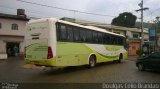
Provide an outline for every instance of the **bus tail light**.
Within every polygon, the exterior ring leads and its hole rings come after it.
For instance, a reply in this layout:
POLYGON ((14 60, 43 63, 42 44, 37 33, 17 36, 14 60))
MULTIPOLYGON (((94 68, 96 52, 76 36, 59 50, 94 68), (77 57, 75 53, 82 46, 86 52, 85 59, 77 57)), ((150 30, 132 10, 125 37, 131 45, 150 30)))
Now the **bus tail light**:
POLYGON ((53 55, 51 47, 48 47, 48 52, 47 59, 53 58, 53 55))

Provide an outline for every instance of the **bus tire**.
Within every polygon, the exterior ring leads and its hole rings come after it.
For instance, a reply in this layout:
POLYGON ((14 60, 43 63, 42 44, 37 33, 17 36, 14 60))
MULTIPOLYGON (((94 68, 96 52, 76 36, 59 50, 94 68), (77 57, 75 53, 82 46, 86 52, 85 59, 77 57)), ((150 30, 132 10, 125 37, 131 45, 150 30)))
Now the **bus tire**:
POLYGON ((89 63, 88 67, 91 68, 95 67, 96 63, 96 56, 95 55, 91 55, 89 59, 89 63))
POLYGON ((122 52, 119 56, 118 63, 121 63, 123 59, 123 57, 122 52))

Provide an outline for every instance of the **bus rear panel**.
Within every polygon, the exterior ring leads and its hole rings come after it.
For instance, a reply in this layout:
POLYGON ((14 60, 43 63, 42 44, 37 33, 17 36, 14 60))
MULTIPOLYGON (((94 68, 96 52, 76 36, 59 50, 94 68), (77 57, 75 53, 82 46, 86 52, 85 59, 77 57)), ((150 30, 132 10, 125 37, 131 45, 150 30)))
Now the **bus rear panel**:
POLYGON ((37 21, 31 22, 33 21, 29 22, 26 26, 25 37, 25 59, 26 63, 31 63, 37 65, 41 65, 52 66, 54 65, 53 62, 49 62, 54 60, 52 60, 53 58, 53 50, 52 50, 53 48, 49 45, 50 41, 49 43, 50 37, 49 39, 50 33, 50 31, 49 20, 42 20, 44 21, 39 21, 35 22, 37 21))

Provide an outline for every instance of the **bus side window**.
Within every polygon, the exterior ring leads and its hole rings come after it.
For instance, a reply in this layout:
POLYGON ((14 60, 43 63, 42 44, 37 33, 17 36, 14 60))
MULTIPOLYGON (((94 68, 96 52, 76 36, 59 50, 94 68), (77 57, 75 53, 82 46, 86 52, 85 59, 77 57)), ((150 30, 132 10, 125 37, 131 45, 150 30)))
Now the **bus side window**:
POLYGON ((111 38, 111 44, 115 45, 116 43, 116 38, 117 37, 113 36, 111 38))
POLYGON ((115 44, 118 45, 118 36, 116 36, 115 39, 115 44))
POLYGON ((80 31, 80 38, 81 42, 86 42, 86 31, 82 29, 80 31))
POLYGON ((104 43, 106 44, 110 44, 112 40, 113 41, 112 39, 111 41, 111 38, 109 34, 104 34, 104 43))
POLYGON ((73 41, 73 30, 71 26, 67 26, 67 35, 68 33, 67 37, 68 41, 73 41))
POLYGON ((118 45, 118 37, 116 35, 114 38, 114 44, 117 45, 118 45))
POLYGON ((122 37, 118 37, 118 45, 123 45, 123 38, 122 37))
POLYGON ((93 33, 93 43, 98 43, 98 35, 96 31, 93 31, 92 35, 93 33))
POLYGON ((67 41, 67 30, 65 25, 60 25, 61 35, 61 40, 65 41, 66 39, 67 41))
POLYGON ((87 30, 86 33, 86 41, 89 43, 93 42, 92 41, 92 32, 89 30, 87 30))
POLYGON ((123 44, 125 49, 129 48, 129 44, 127 42, 125 38, 122 38, 122 44, 123 44))
POLYGON ((101 44, 103 43, 103 34, 100 32, 98 32, 98 43, 101 44))
POLYGON ((79 28, 75 27, 73 27, 74 39, 74 41, 80 41, 80 33, 79 35, 80 31, 79 33, 79 28))
POLYGON ((61 31, 60 28, 60 24, 58 23, 56 23, 56 30, 57 38, 58 42, 60 39, 60 35, 61 31))

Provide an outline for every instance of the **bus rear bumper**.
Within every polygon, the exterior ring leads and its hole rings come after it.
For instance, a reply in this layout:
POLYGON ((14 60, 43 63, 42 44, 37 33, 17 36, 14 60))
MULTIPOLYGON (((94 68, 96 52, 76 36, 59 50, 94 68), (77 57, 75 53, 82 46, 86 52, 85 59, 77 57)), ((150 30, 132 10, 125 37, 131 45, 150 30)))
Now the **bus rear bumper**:
POLYGON ((65 67, 61 67, 51 66, 45 66, 32 64, 25 64, 23 67, 23 68, 28 69, 35 69, 46 70, 53 69, 54 70, 63 68, 65 67))
POLYGON ((42 66, 49 67, 55 67, 56 66, 55 63, 56 65, 56 60, 54 58, 50 59, 39 59, 41 60, 33 59, 29 59, 25 58, 25 61, 26 65, 35 66, 39 67, 37 66, 44 67, 42 66))

